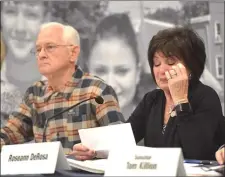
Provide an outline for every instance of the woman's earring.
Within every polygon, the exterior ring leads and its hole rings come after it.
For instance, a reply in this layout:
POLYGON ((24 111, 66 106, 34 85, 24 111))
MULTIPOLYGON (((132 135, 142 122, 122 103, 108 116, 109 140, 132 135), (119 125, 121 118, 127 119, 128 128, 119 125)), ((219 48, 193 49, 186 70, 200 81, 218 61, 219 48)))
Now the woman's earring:
POLYGON ((193 79, 192 78, 192 74, 190 73, 188 77, 189 80, 193 79))

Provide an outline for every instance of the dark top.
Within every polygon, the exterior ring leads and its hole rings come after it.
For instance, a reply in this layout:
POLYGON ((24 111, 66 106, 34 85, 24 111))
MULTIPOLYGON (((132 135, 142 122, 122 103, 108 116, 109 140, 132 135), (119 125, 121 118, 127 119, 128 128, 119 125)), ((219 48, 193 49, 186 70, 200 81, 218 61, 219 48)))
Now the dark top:
POLYGON ((162 133, 164 116, 165 103, 166 99, 164 93, 160 88, 147 93, 132 114, 128 120, 131 124, 136 142, 139 142, 143 137, 145 146, 150 147, 182 147, 184 158, 188 159, 211 160, 215 160, 215 153, 222 144, 225 144, 225 119, 223 115, 219 98, 216 92, 211 88, 203 84, 199 81, 192 81, 189 87, 188 98, 193 111, 187 115, 171 117, 170 118, 167 124, 164 134, 162 133))

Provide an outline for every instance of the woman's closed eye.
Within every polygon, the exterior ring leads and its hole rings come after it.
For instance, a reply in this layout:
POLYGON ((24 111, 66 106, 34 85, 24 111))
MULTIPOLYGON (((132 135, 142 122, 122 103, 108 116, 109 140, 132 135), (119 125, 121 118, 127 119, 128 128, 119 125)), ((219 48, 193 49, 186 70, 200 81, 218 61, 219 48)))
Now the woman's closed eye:
POLYGON ((172 58, 168 58, 167 61, 168 66, 169 65, 173 65, 176 64, 177 61, 176 60, 172 58))
POLYGON ((154 65, 155 67, 160 66, 161 63, 158 61, 154 61, 154 65))

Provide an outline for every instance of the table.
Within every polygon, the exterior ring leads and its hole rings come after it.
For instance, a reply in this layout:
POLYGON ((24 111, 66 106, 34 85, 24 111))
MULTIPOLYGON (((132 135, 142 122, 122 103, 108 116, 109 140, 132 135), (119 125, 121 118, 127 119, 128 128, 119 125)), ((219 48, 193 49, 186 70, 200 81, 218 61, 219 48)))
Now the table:
MULTIPOLYGON (((3 177, 13 177, 23 176, 27 177, 25 176, 40 177, 56 177, 54 176, 61 177, 76 177, 80 176, 85 177, 101 177, 105 175, 103 174, 97 174, 91 173, 77 169, 78 170, 56 170, 58 171, 54 173, 56 174, 52 174, 38 175, 8 175, 10 176, 4 175, 0 175, 3 177)), ((222 173, 221 176, 225 176, 225 169, 218 172, 222 173)), ((206 165, 209 167, 211 166, 206 165)))
POLYGON ((80 170, 59 170, 54 173, 56 174, 44 174, 40 175, 42 174, 32 175, 1 175, 1 177, 17 177, 21 176, 26 177, 26 176, 39 177, 56 177, 54 176, 61 177, 76 177, 80 176, 87 177, 101 177, 105 175, 103 174, 96 174, 87 172, 80 170))

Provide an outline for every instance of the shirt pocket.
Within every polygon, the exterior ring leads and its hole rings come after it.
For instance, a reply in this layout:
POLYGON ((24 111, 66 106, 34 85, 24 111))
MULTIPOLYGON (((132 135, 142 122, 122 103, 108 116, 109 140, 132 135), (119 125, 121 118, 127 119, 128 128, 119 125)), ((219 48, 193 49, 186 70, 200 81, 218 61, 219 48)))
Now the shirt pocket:
POLYGON ((75 141, 79 139, 79 135, 78 130, 81 129, 85 129, 95 127, 95 123, 96 124, 92 116, 91 112, 89 112, 84 109, 82 110, 79 106, 68 111, 65 116, 67 116, 67 133, 69 141, 75 141))

